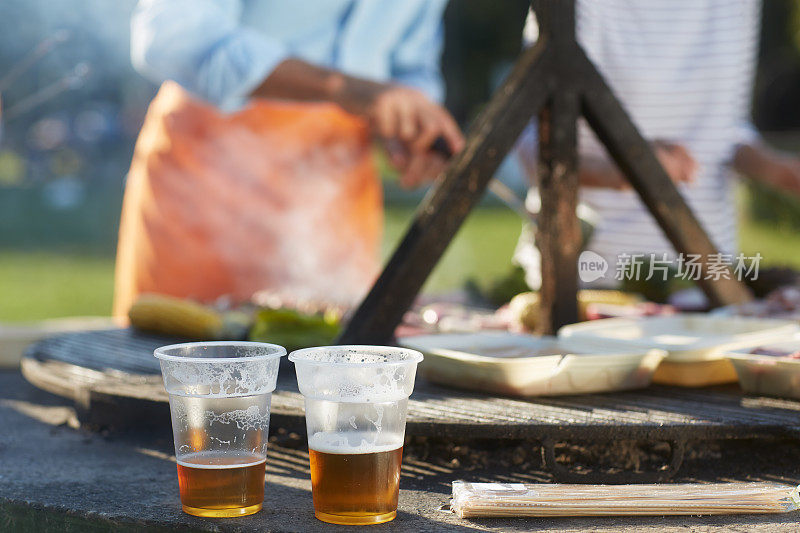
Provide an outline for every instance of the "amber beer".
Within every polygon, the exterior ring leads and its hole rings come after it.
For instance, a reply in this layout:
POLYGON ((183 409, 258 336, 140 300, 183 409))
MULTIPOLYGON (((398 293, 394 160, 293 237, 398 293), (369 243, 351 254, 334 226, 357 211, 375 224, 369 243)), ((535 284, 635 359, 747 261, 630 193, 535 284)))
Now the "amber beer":
POLYGON ((313 500, 316 517, 324 521, 343 525, 374 524, 390 521, 396 516, 402 455, 402 439, 397 447, 381 446, 371 449, 355 450, 351 447, 322 446, 311 444, 309 449, 313 500))
POLYGON ((408 399, 412 391, 417 364, 424 358, 419 352, 402 348, 354 345, 309 348, 292 352, 289 358, 295 365, 299 390, 304 395, 313 500, 315 515, 321 521, 345 525, 379 524, 394 519, 397 512, 402 455, 408 399))
POLYGON ((181 457, 177 462, 177 466, 180 494, 183 510, 189 514, 206 517, 227 517, 248 515, 260 511, 263 505, 265 481, 265 458, 255 455, 234 455, 209 452, 201 452, 181 457))

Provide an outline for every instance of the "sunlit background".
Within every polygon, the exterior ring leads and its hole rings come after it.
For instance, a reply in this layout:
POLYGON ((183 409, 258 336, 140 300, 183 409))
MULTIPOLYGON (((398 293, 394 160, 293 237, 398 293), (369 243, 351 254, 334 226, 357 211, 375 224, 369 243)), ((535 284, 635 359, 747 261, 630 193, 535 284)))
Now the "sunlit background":
MULTIPOLYGON (((134 0, 3 0, 0 10, 0 91, 4 108, 0 150, 0 320, 25 320, 74 315, 109 315, 111 305, 115 243, 124 182, 134 143, 148 103, 157 89, 134 71, 129 60, 129 19, 134 0)), ((466 127, 501 80, 520 49, 520 37, 527 5, 525 1, 452 0, 445 15, 446 44, 443 62, 447 88, 447 105, 466 127)), ((766 0, 759 67, 753 111, 754 122, 776 146, 797 152, 800 144, 800 0, 766 0)), ((484 284, 506 272, 522 222, 513 212, 489 198, 470 218, 425 288, 438 291, 459 288, 471 279, 484 284)), ((786 264, 800 267, 800 203, 765 190, 754 191, 742 188, 742 247, 745 252, 760 251, 768 264, 786 264)), ((402 193, 387 175, 387 220, 385 254, 397 242, 422 192, 402 193)), ((521 193, 525 182, 512 160, 498 174, 521 193)))

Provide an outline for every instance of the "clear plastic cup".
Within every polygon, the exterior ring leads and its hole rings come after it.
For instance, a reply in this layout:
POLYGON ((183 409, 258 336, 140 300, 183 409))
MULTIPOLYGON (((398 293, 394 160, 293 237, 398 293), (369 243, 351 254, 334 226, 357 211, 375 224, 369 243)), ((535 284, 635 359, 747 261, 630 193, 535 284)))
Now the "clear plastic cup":
POLYGON ((283 347, 271 344, 248 342, 200 342, 164 346, 155 350, 154 354, 160 361, 163 379, 169 397, 182 508, 188 514, 209 517, 227 517, 248 515, 260 511, 263 505, 271 394, 275 389, 280 357, 287 353, 283 347))
POLYGON ((407 349, 375 346, 331 346, 306 349, 292 352, 288 358, 295 363, 299 390, 304 395, 315 517, 326 522, 349 525, 375 524, 390 521, 396 516, 400 473, 408 399, 413 389, 417 364, 423 359, 421 352, 407 349))

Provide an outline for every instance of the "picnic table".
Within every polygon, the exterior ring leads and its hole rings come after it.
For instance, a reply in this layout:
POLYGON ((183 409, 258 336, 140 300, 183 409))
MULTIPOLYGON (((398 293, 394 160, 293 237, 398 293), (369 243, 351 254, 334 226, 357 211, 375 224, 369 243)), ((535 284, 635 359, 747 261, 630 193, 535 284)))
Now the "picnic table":
MULTIPOLYGON (((171 433, 167 431, 96 431, 78 426, 73 401, 34 388, 16 371, 0 372, 0 498, 0 529, 7 531, 140 531, 144 529, 195 531, 333 531, 335 527, 313 518, 307 453, 302 436, 283 433, 276 426, 268 454, 266 492, 264 510, 252 516, 233 519, 200 519, 180 512, 171 433)), ((406 446, 398 516, 393 522, 379 526, 383 531, 519 531, 542 530, 575 531, 677 531, 689 528, 698 531, 724 531, 736 528, 751 531, 796 531, 796 514, 707 517, 678 517, 461 520, 440 508, 448 503, 451 481, 458 478, 475 480, 544 481, 551 479, 540 464, 525 468, 491 463, 474 470, 468 461, 457 462, 425 451, 434 448, 429 440, 406 446)), ((770 479, 797 483, 800 456, 794 444, 761 444, 756 455, 746 445, 722 450, 718 464, 709 470, 707 458, 689 459, 680 480, 770 479)), ((519 449, 519 441, 508 445, 519 449)))

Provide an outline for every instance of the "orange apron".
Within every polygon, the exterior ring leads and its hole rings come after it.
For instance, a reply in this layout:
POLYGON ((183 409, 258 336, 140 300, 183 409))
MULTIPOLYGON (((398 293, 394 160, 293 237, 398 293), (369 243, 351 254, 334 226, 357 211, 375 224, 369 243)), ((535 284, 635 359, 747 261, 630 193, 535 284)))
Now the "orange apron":
POLYGON ((376 276, 383 221, 382 194, 372 154, 370 138, 365 123, 330 104, 255 101, 239 113, 225 115, 190 96, 174 82, 165 82, 150 106, 134 152, 123 203, 116 266, 114 314, 122 317, 138 294, 149 291, 209 302, 226 295, 236 302, 248 299, 254 292, 264 289, 296 298, 348 304, 360 298, 376 276))

